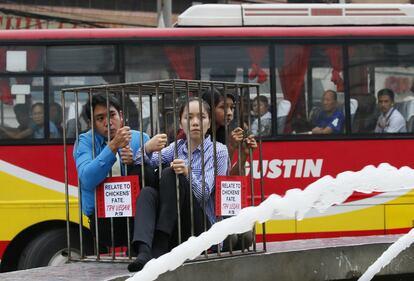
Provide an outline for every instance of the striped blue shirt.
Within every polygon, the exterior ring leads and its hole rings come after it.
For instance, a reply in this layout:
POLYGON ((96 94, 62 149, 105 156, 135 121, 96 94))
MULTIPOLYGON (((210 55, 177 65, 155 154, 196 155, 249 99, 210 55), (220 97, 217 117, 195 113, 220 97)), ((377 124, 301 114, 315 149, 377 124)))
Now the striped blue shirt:
MULTIPOLYGON (((216 223, 215 208, 215 189, 214 166, 214 145, 209 136, 204 139, 204 173, 205 177, 204 194, 204 200, 206 204, 206 214, 212 224, 216 223)), ((203 201, 202 165, 202 148, 201 143, 193 152, 191 156, 191 171, 192 187, 193 193, 201 207, 203 207, 202 201, 203 201)), ((229 164, 229 159, 227 147, 217 141, 216 144, 217 175, 226 175, 229 164)), ((161 152, 161 162, 164 164, 170 164, 175 158, 175 141, 168 146, 162 149, 161 152)), ((181 140, 177 140, 178 152, 178 159, 184 159, 188 167, 188 145, 187 140, 179 139, 181 140)), ((157 167, 159 163, 159 152, 155 152, 150 155, 144 154, 144 162, 151 165, 153 167, 157 167)), ((141 164, 141 151, 139 150, 136 154, 135 163, 137 164, 141 164)))

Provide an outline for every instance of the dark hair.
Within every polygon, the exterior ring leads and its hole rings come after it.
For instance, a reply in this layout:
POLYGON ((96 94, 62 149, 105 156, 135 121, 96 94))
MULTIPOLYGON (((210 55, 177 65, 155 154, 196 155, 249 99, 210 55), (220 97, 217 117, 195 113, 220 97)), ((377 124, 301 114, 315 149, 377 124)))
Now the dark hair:
POLYGON ((379 90, 377 94, 377 96, 378 100, 381 96, 385 96, 385 95, 390 97, 391 101, 394 102, 394 97, 395 95, 393 91, 392 90, 388 88, 384 88, 384 89, 379 90))
POLYGON ((55 120, 51 120, 51 121, 57 123, 55 124, 60 124, 62 121, 63 116, 62 115, 62 108, 60 104, 56 102, 54 102, 50 104, 50 106, 49 110, 53 107, 55 107, 57 112, 56 117, 55 115, 56 119, 55 120))
POLYGON ((211 110, 215 107, 223 100, 225 96, 232 99, 234 103, 235 101, 235 97, 233 94, 229 93, 224 94, 223 92, 216 89, 210 89, 208 90, 202 94, 202 99, 207 102, 210 107, 211 110), (212 104, 212 100, 214 101, 214 105, 212 104))
POLYGON ((206 110, 210 120, 211 120, 211 110, 209 104, 204 100, 197 97, 191 97, 187 100, 182 102, 182 105, 180 106, 179 115, 179 120, 181 120, 183 112, 187 108, 190 103, 194 101, 199 102, 201 102, 203 108, 206 110))
MULTIPOLYGON (((98 105, 106 107, 107 105, 107 101, 106 96, 102 95, 93 95, 92 100, 92 109, 94 110, 97 105, 98 105)), ((121 106, 119 102, 114 96, 110 95, 108 97, 109 102, 109 106, 113 106, 119 113, 121 110, 121 106)), ((87 120, 91 120, 90 104, 90 100, 88 100, 88 101, 85 105, 85 109, 86 117, 89 119, 87 120)))
POLYGON ((332 93, 334 100, 337 101, 337 95, 336 91, 329 89, 325 91, 324 94, 328 93, 332 93))
MULTIPOLYGON (((232 99, 234 103, 236 100, 235 96, 231 93, 227 92, 225 95, 223 92, 213 88, 214 89, 210 89, 203 93, 202 98, 205 101, 210 105, 210 110, 211 110, 210 114, 214 114, 212 111, 220 102, 224 100, 225 97, 232 99), (212 100, 214 101, 214 105, 212 107, 212 100)), ((225 127, 223 126, 219 126, 221 127, 216 127, 216 141, 223 143, 225 143, 226 138, 225 133, 225 127)))
POLYGON ((22 114, 29 115, 30 109, 30 107, 26 104, 16 104, 13 109, 15 114, 16 115, 20 115, 22 114))
POLYGON ((258 95, 260 96, 256 96, 253 100, 254 103, 258 103, 255 101, 259 100, 258 101, 263 103, 267 105, 269 104, 268 98, 267 97, 263 95, 258 95))
POLYGON ((39 106, 40 107, 43 109, 44 107, 43 103, 39 102, 36 103, 31 106, 31 108, 32 112, 34 108, 39 106))

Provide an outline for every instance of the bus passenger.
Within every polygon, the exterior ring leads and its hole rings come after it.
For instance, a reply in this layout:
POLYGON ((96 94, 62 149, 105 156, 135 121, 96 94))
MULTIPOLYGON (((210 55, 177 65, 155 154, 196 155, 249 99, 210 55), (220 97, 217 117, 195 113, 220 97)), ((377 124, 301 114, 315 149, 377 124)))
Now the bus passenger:
MULTIPOLYGON (((21 139, 25 138, 30 137, 37 139, 41 139, 45 137, 44 126, 44 107, 43 103, 35 103, 31 109, 32 119, 30 123, 28 128, 22 131, 17 131, 5 130, 4 128, 0 129, 10 138, 15 139, 21 139)), ((59 132, 53 122, 49 122, 50 138, 59 138, 60 136, 59 132)))
POLYGON ((2 134, 2 135, 10 137, 10 135, 16 134, 25 130, 28 129, 31 121, 30 112, 30 106, 26 104, 16 104, 13 109, 18 125, 18 127, 14 128, 6 126, 0 126, 0 130, 2 134))
POLYGON ((55 126, 57 128, 60 135, 63 135, 62 120, 63 116, 62 113, 62 108, 60 104, 56 102, 54 102, 50 104, 49 111, 49 116, 50 120, 55 126))
POLYGON ((270 136, 271 134, 272 122, 272 118, 271 114, 269 110, 269 104, 268 100, 266 96, 261 95, 259 96, 254 98, 252 102, 252 106, 255 117, 256 117, 251 126, 251 131, 255 136, 259 136, 259 117, 260 119, 260 126, 261 124, 260 135, 262 136, 270 136))
MULTIPOLYGON (((43 103, 37 103, 32 106, 32 117, 33 123, 31 124, 32 134, 33 138, 43 138, 45 137, 44 130, 44 107, 43 103)), ((54 123, 50 121, 49 124, 50 138, 59 138, 60 134, 57 128, 54 123)))
POLYGON ((232 175, 243 175, 247 159, 249 156, 249 150, 257 148, 257 144, 253 134, 248 134, 248 130, 238 127, 232 130, 228 127, 234 118, 235 100, 234 95, 227 93, 225 95, 217 90, 209 91, 204 93, 202 97, 210 106, 213 114, 215 114, 216 141, 226 144, 225 128, 227 127, 230 135, 228 138, 228 147, 231 164, 238 152, 238 145, 241 144, 242 150, 241 157, 237 162, 233 164, 230 173, 232 175), (212 99, 214 99, 214 106, 211 105, 212 99), (241 167, 241 171, 239 171, 239 166, 241 167))
POLYGON ((311 130, 312 134, 331 134, 340 133, 343 131, 344 121, 344 116, 341 110, 337 108, 338 106, 337 97, 337 93, 332 90, 326 90, 323 95, 322 100, 322 110, 317 117, 315 123, 315 127, 311 130))
MULTIPOLYGON (((76 167, 82 193, 82 209, 84 214, 89 217, 89 222, 91 227, 92 233, 95 233, 95 204, 94 193, 97 186, 104 180, 111 170, 116 171, 122 175, 125 175, 124 164, 129 165, 133 164, 133 155, 137 152, 141 145, 141 133, 137 131, 131 130, 128 126, 124 126, 123 114, 120 104, 116 98, 109 96, 109 110, 107 107, 106 97, 99 95, 92 96, 92 110, 94 125, 94 156, 92 150, 92 131, 91 129, 84 133, 80 134, 79 139, 75 145, 73 157, 76 163, 76 167), (110 140, 107 139, 108 135, 108 127, 107 118, 108 110, 110 117, 110 140)), ((113 218, 114 228, 115 246, 127 246, 126 217, 113 218)), ((103 246, 107 246, 111 245, 110 218, 98 219, 99 239, 103 246)), ((91 120, 90 104, 89 100, 85 105, 86 117, 91 120)), ((149 136, 143 133, 143 139, 144 143, 149 140, 149 136)))
POLYGON ((391 89, 385 88, 377 92, 378 105, 381 112, 380 116, 378 118, 375 130, 375 133, 402 133, 407 132, 405 119, 402 115, 397 109, 393 107, 394 103, 394 93, 391 89))
MULTIPOLYGON (((193 207, 194 231, 196 236, 204 231, 204 211, 207 217, 207 229, 216 222, 214 199, 215 180, 214 175, 214 145, 207 133, 211 123, 209 104, 197 98, 190 98, 188 103, 181 106, 179 113, 180 128, 184 131, 186 138, 177 140, 166 147, 167 141, 167 134, 157 134, 145 144, 144 162, 156 167, 159 163, 159 153, 163 165, 169 165, 162 171, 158 193, 155 189, 144 187, 139 196, 136 209, 136 222, 134 233, 133 244, 138 253, 137 258, 127 266, 130 272, 140 271, 147 262, 153 257, 158 257, 169 251, 169 247, 177 242, 173 239, 173 232, 177 226, 177 209, 176 176, 178 176, 181 219, 181 227, 185 241, 191 234, 190 196, 193 196, 193 207), (205 174, 205 184, 203 189, 202 169, 203 165, 205 174), (189 176, 192 180, 191 193, 189 183, 189 176), (203 105, 200 113, 200 101, 203 105), (189 163, 189 156, 191 152, 191 163, 189 163), (191 146, 188 152, 188 142, 191 146), (188 173, 191 164, 191 174, 188 173), (177 149, 177 158, 174 154, 177 149), (204 154, 204 163, 201 161, 204 154)), ((228 150, 222 143, 216 143, 217 175, 226 175, 228 167, 228 150)), ((142 163, 142 158, 140 150, 136 155, 136 164, 142 163)))

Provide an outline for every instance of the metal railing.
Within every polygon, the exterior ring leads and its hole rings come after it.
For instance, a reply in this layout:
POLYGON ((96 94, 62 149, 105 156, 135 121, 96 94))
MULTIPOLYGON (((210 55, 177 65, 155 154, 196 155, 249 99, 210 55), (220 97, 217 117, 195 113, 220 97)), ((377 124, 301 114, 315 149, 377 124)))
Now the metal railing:
MULTIPOLYGON (((76 260, 85 261, 131 261, 134 253, 131 243, 132 227, 133 218, 124 218, 127 235, 127 243, 120 250, 114 234, 115 222, 118 218, 110 218, 110 245, 102 245, 100 238, 99 220, 97 210, 97 198, 95 190, 95 213, 89 216, 89 220, 94 220, 94 233, 89 232, 82 210, 82 195, 81 180, 77 180, 78 188, 79 216, 75 222, 79 224, 79 237, 73 237, 73 225, 70 220, 69 197, 68 189, 69 183, 68 176, 70 168, 68 159, 70 148, 69 142, 75 138, 74 150, 78 149, 76 143, 85 129, 91 131, 92 140, 91 155, 92 159, 96 158, 95 147, 95 124, 92 101, 95 95, 105 96, 107 102, 106 109, 110 108, 109 98, 113 96, 120 102, 125 125, 138 124, 138 130, 147 133, 151 136, 160 133, 167 133, 170 142, 178 143, 178 103, 185 104, 188 108, 191 97, 198 97, 200 101, 206 93, 210 93, 211 115, 211 137, 213 144, 214 177, 217 177, 217 162, 216 155, 217 137, 217 128, 215 112, 217 108, 214 92, 218 92, 220 96, 224 98, 224 139, 220 141, 230 144, 229 135, 233 127, 240 127, 248 130, 252 121, 250 106, 252 96, 259 96, 259 84, 212 81, 182 80, 174 79, 133 83, 124 83, 63 89, 61 97, 63 109, 68 100, 74 102, 75 106, 75 135, 67 136, 67 124, 64 111, 64 162, 65 175, 68 261, 76 260), (78 107, 81 102, 89 104, 90 118, 90 128, 81 128, 79 119, 86 106, 78 107), (230 95, 235 100, 234 119, 231 123, 227 121, 227 99, 230 95), (71 242, 79 238, 79 249, 74 249, 71 242), (93 252, 90 251, 91 245, 86 244, 93 238, 93 252), (72 255, 73 250, 79 252, 79 258, 72 255), (138 107, 138 115, 132 106, 138 107)), ((223 243, 211 248, 195 260, 200 260, 244 254, 254 253, 259 251, 256 244, 256 230, 253 226, 250 241, 245 241, 249 234, 228 237, 223 243), (235 248, 238 240, 239 246, 235 248)), ((264 189, 262 159, 262 138, 260 134, 261 121, 258 117, 259 133, 256 137, 258 147, 254 154, 250 148, 247 161, 251 163, 254 155, 259 159, 260 183, 254 181, 252 173, 247 176, 251 198, 250 205, 255 206, 255 187, 260 190, 260 200, 264 201, 264 189)), ((203 164, 201 173, 202 177, 203 201, 203 225, 205 231, 208 227, 205 201, 205 170, 203 164)), ((176 175, 178 223, 178 243, 182 243, 180 204, 178 180, 176 175)), ((245 172, 243 162, 239 160, 237 164, 230 163, 228 175, 233 166, 237 166, 238 173, 243 176, 245 172)), ((191 235, 194 235, 193 205, 196 202, 190 201, 190 217, 191 235)), ((266 230, 263 222, 262 227, 263 242, 260 251, 266 251, 266 230)), ((141 187, 146 186, 144 165, 141 165, 141 174, 140 181, 141 187)), ((242 159, 242 146, 239 144, 236 150, 237 159, 242 159)), ((106 138, 110 140, 110 113, 107 109, 108 134, 106 138)), ((201 146, 202 163, 204 163, 204 149, 202 141, 201 146)), ((124 165, 124 175, 128 175, 128 167, 124 165)), ((144 150, 140 149, 141 159, 144 159, 144 150)), ((189 176, 189 187, 192 188, 192 177, 189 176)), ((163 167, 159 161, 159 177, 163 167)), ((191 140, 187 140, 188 150, 190 150, 191 140)), ((143 134, 141 134, 140 144, 144 143, 143 134)), ((187 162, 191 163, 191 152, 187 162)), ((189 164, 189 175, 193 172, 189 164)), ((199 101, 200 111, 202 111, 202 105, 199 101)), ((174 156, 177 156, 177 144, 174 156)), ((254 102, 260 103, 258 97, 254 102)), ((112 176, 111 170, 107 176, 112 176)))

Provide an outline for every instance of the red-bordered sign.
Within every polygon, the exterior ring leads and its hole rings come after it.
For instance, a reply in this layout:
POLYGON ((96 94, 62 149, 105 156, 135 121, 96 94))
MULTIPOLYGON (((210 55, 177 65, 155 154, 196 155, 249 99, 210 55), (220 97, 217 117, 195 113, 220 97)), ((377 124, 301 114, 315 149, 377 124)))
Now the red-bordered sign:
POLYGON ((138 176, 118 176, 116 177, 109 177, 102 182, 97 189, 97 196, 98 216, 99 218, 116 217, 128 217, 135 216, 136 200, 140 190, 139 185, 139 180, 138 176))
POLYGON ((248 177, 244 176, 216 176, 216 216, 233 216, 238 214, 242 208, 248 207, 248 198, 249 194, 248 183, 248 177))

